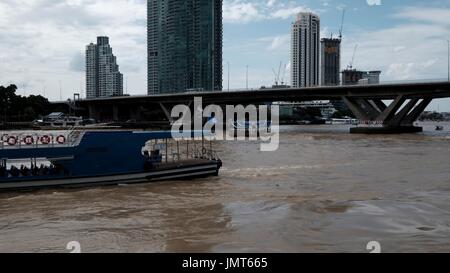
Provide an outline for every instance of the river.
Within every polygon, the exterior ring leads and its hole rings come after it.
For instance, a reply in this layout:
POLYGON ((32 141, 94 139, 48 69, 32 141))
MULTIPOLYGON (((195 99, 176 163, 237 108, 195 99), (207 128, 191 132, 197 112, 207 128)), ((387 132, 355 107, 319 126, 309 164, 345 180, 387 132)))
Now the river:
POLYGON ((79 241, 83 252, 366 252, 367 242, 379 241, 383 252, 450 252, 450 123, 440 123, 445 126, 445 131, 434 131, 435 123, 425 123, 425 133, 406 135, 384 135, 378 136, 350 135, 346 126, 288 126, 281 129, 280 149, 276 152, 260 152, 257 142, 235 142, 219 143, 215 146, 225 164, 220 176, 192 181, 177 181, 142 185, 79 189, 44 190, 25 193, 0 193, 0 252, 68 252, 65 247, 69 241, 79 241))

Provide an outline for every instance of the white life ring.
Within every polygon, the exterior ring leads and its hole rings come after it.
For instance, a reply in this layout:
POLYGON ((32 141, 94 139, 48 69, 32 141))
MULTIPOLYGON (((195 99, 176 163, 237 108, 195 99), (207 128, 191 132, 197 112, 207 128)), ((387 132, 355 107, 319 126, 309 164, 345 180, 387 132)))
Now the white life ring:
POLYGON ((58 136, 56 139, 57 143, 62 144, 64 144, 66 141, 66 137, 62 135, 58 136))
POLYGON ((51 140, 51 138, 47 135, 45 135, 41 137, 40 140, 42 144, 46 145, 50 144, 51 140))
POLYGON ((34 142, 34 138, 31 136, 26 136, 23 140, 26 145, 32 145, 34 142))
POLYGON ((8 145, 13 146, 15 146, 17 143, 17 138, 13 136, 9 136, 7 141, 8 145))

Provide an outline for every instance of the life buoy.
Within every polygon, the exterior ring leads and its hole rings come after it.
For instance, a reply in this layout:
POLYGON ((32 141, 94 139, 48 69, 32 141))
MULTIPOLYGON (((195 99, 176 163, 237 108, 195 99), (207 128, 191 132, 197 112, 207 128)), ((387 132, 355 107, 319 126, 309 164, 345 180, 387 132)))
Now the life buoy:
POLYGON ((66 140, 65 136, 61 135, 57 137, 56 140, 59 144, 63 144, 67 141, 66 140))
POLYGON ((46 145, 50 144, 51 140, 51 138, 47 135, 45 135, 41 137, 40 140, 42 144, 46 145))
POLYGON ((26 136, 23 140, 26 145, 32 145, 34 142, 34 138, 31 136, 26 136))
POLYGON ((8 145, 13 146, 15 146, 17 143, 17 138, 13 136, 9 136, 7 141, 8 145))

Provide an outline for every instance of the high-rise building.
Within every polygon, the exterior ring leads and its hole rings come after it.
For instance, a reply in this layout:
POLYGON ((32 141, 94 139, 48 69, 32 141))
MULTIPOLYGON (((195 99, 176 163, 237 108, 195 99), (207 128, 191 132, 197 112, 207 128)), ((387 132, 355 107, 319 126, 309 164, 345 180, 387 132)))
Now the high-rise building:
POLYGON ((320 17, 314 14, 307 12, 298 13, 296 20, 292 23, 291 58, 292 67, 291 71, 292 87, 305 87, 318 86, 320 83, 320 69, 319 65, 320 55, 320 17))
POLYGON ((223 34, 222 11, 222 0, 147 0, 148 8, 148 94, 175 93, 196 90, 203 90, 207 91, 222 90, 222 40, 223 34))
POLYGON ((86 94, 88 98, 119 96, 123 95, 123 75, 120 73, 116 58, 113 54, 111 46, 110 46, 108 37, 97 37, 97 44, 90 43, 86 48, 86 94))
POLYGON ((341 39, 325 38, 321 40, 321 86, 335 86, 340 85, 341 58, 341 39))

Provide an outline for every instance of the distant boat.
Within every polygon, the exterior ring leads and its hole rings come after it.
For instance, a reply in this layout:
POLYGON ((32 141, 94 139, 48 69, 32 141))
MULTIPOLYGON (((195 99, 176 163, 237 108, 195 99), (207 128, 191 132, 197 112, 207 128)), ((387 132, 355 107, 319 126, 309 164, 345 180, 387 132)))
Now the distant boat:
POLYGON ((436 131, 443 131, 444 129, 444 127, 442 126, 436 126, 436 131))
POLYGON ((332 125, 356 125, 358 124, 358 120, 357 119, 349 118, 345 118, 341 119, 329 119, 327 122, 327 124, 332 125))
POLYGON ((86 120, 81 117, 69 116, 61 112, 54 112, 45 117, 41 120, 36 120, 32 123, 37 127, 41 127, 64 128, 79 127, 87 125, 91 125, 96 123, 96 121, 92 119, 86 119, 86 120))
POLYGON ((244 131, 249 131, 256 132, 262 128, 269 130, 271 126, 272 125, 270 121, 264 120, 262 121, 237 121, 233 123, 233 126, 235 130, 239 131, 243 130, 244 131))

